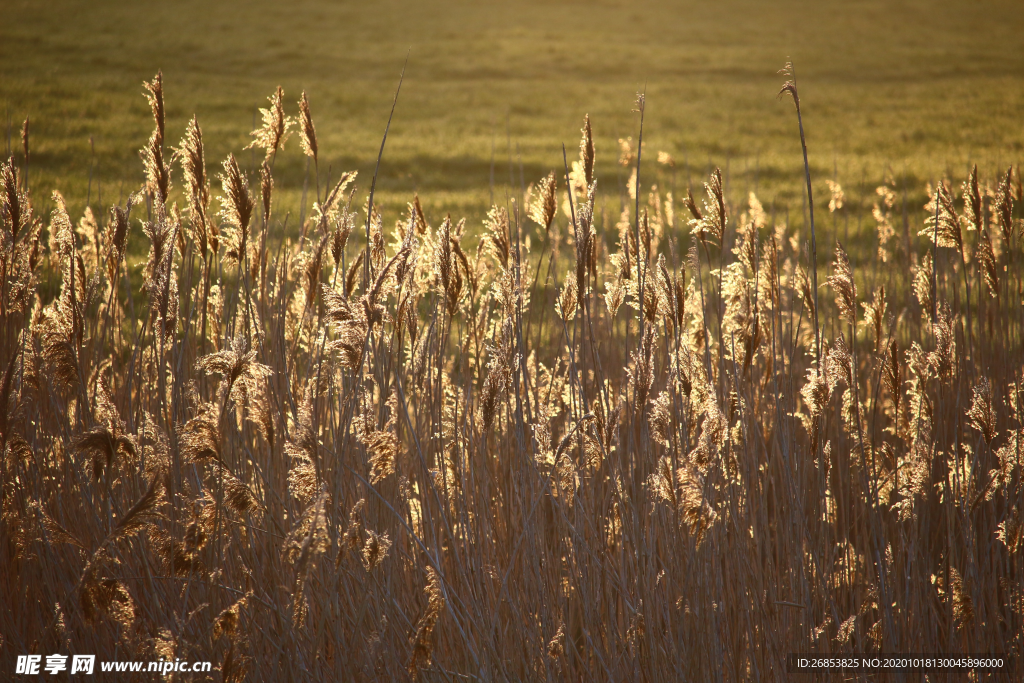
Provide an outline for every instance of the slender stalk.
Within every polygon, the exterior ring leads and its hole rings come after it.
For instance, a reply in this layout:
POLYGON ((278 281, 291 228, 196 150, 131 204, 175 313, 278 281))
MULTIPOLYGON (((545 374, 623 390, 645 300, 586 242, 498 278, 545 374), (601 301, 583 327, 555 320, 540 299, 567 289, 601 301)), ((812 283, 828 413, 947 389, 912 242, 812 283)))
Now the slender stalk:
POLYGON ((637 104, 640 115, 640 128, 638 138, 635 192, 635 228, 637 255, 637 276, 639 283, 639 325, 638 348, 642 348, 643 343, 645 322, 643 309, 644 305, 646 275, 650 254, 645 254, 641 258, 640 221, 639 206, 641 191, 641 178, 640 174, 643 144, 643 132, 645 108, 645 93, 640 93, 637 99, 637 104), (644 265, 641 273, 641 263, 644 265))
POLYGON ((378 154, 374 173, 369 193, 365 229, 367 257, 364 261, 364 275, 363 282, 364 292, 368 291, 370 276, 370 229, 373 211, 373 203, 375 187, 379 172, 380 164, 390 126, 404 79, 404 75, 408 62, 408 53, 400 77, 400 81, 396 90, 389 116, 378 154))
POLYGON ((818 291, 816 245, 813 195, 808 156, 798 92, 795 77, 795 72, 791 63, 787 63, 783 73, 789 76, 790 80, 785 83, 780 91, 779 96, 786 92, 790 92, 795 105, 798 121, 803 158, 810 225, 811 241, 811 254, 812 282, 814 293, 814 300, 815 356, 820 359, 821 347, 818 319, 818 291))

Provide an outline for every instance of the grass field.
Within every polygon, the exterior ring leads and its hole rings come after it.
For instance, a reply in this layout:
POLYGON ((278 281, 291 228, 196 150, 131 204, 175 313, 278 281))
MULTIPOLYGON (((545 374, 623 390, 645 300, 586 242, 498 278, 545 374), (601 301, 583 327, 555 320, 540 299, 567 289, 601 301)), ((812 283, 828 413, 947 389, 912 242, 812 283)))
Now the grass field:
MULTIPOLYGON (((168 141, 176 143, 194 112, 205 130, 209 161, 217 162, 246 143, 255 111, 280 83, 293 115, 299 94, 306 89, 321 139, 322 175, 358 168, 366 191, 399 73, 408 53, 409 65, 381 170, 379 197, 386 213, 402 208, 415 190, 423 196, 428 217, 437 221, 447 211, 479 221, 490 202, 492 159, 496 200, 502 199, 512 156, 514 185, 519 185, 519 163, 527 184, 561 165, 560 145, 574 146, 584 113, 592 116, 604 191, 614 197, 626 178, 615 165, 618 138, 638 135, 638 117, 632 113, 636 92, 646 89, 648 154, 666 150, 678 160, 677 180, 703 177, 711 164, 723 167, 729 199, 742 200, 755 186, 763 201, 800 210, 799 176, 802 171, 791 102, 776 102, 782 64, 792 57, 801 86, 810 158, 821 197, 825 178, 836 174, 854 205, 889 172, 917 193, 936 174, 964 175, 971 161, 986 173, 1019 160, 1024 142, 1024 15, 1013 1, 958 3, 856 1, 835 4, 803 1, 688 3, 612 2, 588 3, 471 2, 281 3, 170 3, 153 6, 122 2, 12 2, 5 3, 0 24, 0 114, 9 117, 15 147, 22 119, 30 116, 33 157, 30 180, 65 192, 74 214, 84 205, 88 188, 91 137, 95 144, 94 193, 110 197, 142 179, 136 153, 148 137, 149 120, 139 84, 162 68, 168 95, 168 141)), ((298 212, 305 166, 294 139, 275 167, 283 205, 298 212)))
POLYGON ((973 8, 845 3, 841 13, 809 3, 703 5, 673 9, 636 5, 292 6, 204 7, 78 6, 2 6, 0 96, 9 116, 10 152, 0 163, 0 678, 26 672, 30 658, 94 653, 101 676, 112 662, 209 662, 211 672, 174 671, 174 681, 788 681, 787 653, 986 654, 1004 663, 954 671, 825 672, 824 681, 1008 681, 1024 664, 1024 196, 1021 179, 1022 13, 1007 4, 973 8), (372 210, 364 203, 397 77, 408 51, 408 67, 372 210), (775 72, 787 56, 795 59, 816 201, 808 208, 794 84, 775 72), (279 83, 287 95, 255 135, 264 149, 245 151, 256 110, 279 83), (647 151, 620 166, 618 139, 639 133, 637 89, 647 151), (285 115, 301 114, 302 130, 277 151, 285 115), (29 155, 18 140, 22 116, 31 115, 29 155), (308 91, 318 136, 297 96, 308 91), (562 176, 562 142, 574 171, 562 176), (358 188, 338 179, 358 169, 358 188), (306 175, 316 147, 318 176, 306 175))

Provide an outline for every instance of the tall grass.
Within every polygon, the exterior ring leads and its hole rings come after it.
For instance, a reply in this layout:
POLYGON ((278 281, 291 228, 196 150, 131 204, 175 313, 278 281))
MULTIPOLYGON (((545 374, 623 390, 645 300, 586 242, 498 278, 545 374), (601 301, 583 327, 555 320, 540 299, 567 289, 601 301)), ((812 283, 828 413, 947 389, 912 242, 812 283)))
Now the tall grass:
MULTIPOLYGON (((5 667, 17 653, 93 653, 100 659, 212 659, 222 680, 784 680, 788 652, 1022 652, 1024 633, 1024 497, 1021 464, 1024 429, 1024 326, 1019 175, 1012 169, 986 182, 973 171, 958 192, 947 180, 935 185, 917 239, 893 245, 895 191, 883 184, 875 210, 879 239, 861 268, 819 222, 817 239, 835 246, 820 302, 806 236, 770 217, 753 193, 738 208, 725 195, 720 171, 710 174, 702 200, 639 187, 641 151, 624 142, 621 162, 635 173, 615 232, 601 226, 590 119, 585 120, 579 160, 492 208, 482 230, 424 214, 416 197, 402 216, 382 217, 347 172, 320 188, 316 131, 305 94, 299 103, 301 149, 314 163, 316 202, 296 241, 283 238, 283 218, 274 213, 274 163, 293 127, 279 87, 252 141, 266 152, 256 187, 232 155, 223 162, 217 199, 195 119, 176 148, 166 141, 160 76, 146 84, 156 126, 142 153, 148 182, 119 206, 73 221, 57 192, 50 217, 36 215, 25 181, 28 151, 3 163, 0 317, 0 478, 2 482, 0 629, 5 667), (140 277, 126 255, 129 233, 142 230, 150 244, 140 277)), ((834 184, 829 210, 843 212, 843 189, 834 184)))

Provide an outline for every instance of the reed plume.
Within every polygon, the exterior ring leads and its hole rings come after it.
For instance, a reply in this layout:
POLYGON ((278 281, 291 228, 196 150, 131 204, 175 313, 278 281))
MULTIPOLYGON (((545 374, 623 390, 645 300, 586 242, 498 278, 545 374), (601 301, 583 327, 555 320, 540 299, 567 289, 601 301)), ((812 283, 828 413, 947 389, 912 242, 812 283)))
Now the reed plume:
POLYGON ((283 105, 283 89, 278 85, 274 94, 269 97, 270 107, 259 109, 262 119, 262 126, 254 130, 249 134, 254 138, 245 149, 257 147, 264 149, 266 160, 270 160, 284 144, 290 134, 290 129, 294 122, 292 118, 285 115, 283 105))
POLYGON ((299 125, 300 133, 300 139, 302 150, 306 155, 313 158, 316 163, 318 159, 318 147, 315 127, 312 118, 307 97, 304 90, 299 101, 300 117, 299 125))
POLYGON ((232 261, 241 263, 247 252, 250 224, 255 204, 248 183, 232 153, 223 163, 223 171, 220 175, 224 195, 220 197, 221 207, 221 215, 229 226, 225 234, 228 247, 224 256, 232 261))

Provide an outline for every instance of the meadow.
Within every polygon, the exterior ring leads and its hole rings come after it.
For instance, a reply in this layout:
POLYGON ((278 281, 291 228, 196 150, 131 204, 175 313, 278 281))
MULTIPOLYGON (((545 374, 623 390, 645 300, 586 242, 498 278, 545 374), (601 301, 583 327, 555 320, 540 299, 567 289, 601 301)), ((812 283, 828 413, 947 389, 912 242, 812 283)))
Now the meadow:
MULTIPOLYGON (((740 203, 755 189, 766 205, 801 212, 801 157, 788 104, 776 101, 778 70, 790 59, 804 88, 809 153, 818 194, 828 177, 841 183, 867 225, 875 188, 888 172, 913 195, 907 206, 915 216, 925 201, 923 186, 943 175, 965 175, 973 162, 989 175, 1019 160, 1024 143, 1019 113, 1024 107, 1024 19, 1015 1, 966 4, 861 0, 838 5, 797 0, 769 3, 732 0, 716 3, 610 2, 584 3, 501 2, 375 3, 372 11, 355 4, 304 1, 286 6, 261 0, 245 4, 185 2, 144 7, 119 1, 35 3, 5 2, 0 27, 0 111, 15 149, 21 124, 28 116, 36 155, 28 176, 43 187, 60 189, 76 214, 97 196, 122 202, 128 188, 142 181, 137 153, 149 134, 139 84, 161 69, 168 83, 168 137, 179 137, 194 113, 209 136, 209 158, 218 160, 247 144, 257 110, 278 84, 285 89, 290 115, 303 89, 308 93, 322 143, 321 184, 347 169, 370 175, 405 57, 410 61, 378 182, 379 201, 386 211, 398 212, 415 191, 435 221, 448 212, 470 219, 472 230, 504 194, 561 166, 561 145, 573 146, 583 114, 593 117, 603 185, 609 199, 621 195, 628 177, 617 167, 618 139, 638 136, 638 118, 632 111, 636 92, 647 90, 646 136, 652 157, 663 150, 676 160, 676 182, 697 183, 715 166, 723 169, 728 199, 740 203)), ((290 227, 296 235, 307 168, 292 142, 276 165, 281 213, 292 212, 290 227)), ((257 171, 258 158, 238 155, 250 176, 257 171)))
MULTIPOLYGON (((10 149, 0 168, 0 666, 11 672, 18 654, 96 654, 98 660, 212 661, 213 675, 173 673, 178 680, 788 681, 787 653, 990 653, 1024 666, 1024 229, 1021 167, 1019 18, 1008 3, 979 12, 861 3, 841 14, 807 3, 737 4, 728 24, 710 7, 579 5, 445 5, 442 11, 383 3, 375 13, 313 3, 299 8, 256 5, 244 16, 223 8, 63 7, 65 21, 51 26, 33 4, 4 7, 0 97, 11 113, 10 149), (380 145, 408 47, 413 48, 382 156, 380 145), (780 73, 779 48, 791 48, 798 72, 780 73)), ((864 680, 964 680, 963 672, 886 672, 864 680)), ((1013 680, 1005 670, 970 673, 970 680, 1013 680)))

